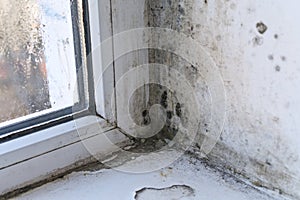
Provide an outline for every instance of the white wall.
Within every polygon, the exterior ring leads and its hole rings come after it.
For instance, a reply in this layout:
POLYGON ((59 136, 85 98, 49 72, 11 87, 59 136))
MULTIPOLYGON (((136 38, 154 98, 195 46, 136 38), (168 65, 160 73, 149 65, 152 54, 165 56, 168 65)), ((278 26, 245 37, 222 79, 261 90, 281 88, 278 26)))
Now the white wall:
MULTIPOLYGON (((199 44, 199 48, 203 48, 213 59, 217 66, 224 84, 226 97, 226 116, 221 138, 209 156, 214 162, 248 178, 254 185, 266 187, 281 192, 300 197, 300 136, 300 127, 297 122, 300 122, 300 65, 300 29, 298 20, 300 16, 298 9, 300 4, 297 0, 279 1, 266 0, 246 1, 229 0, 225 1, 213 0, 175 0, 173 1, 151 1, 152 11, 150 15, 154 18, 152 25, 157 27, 170 28, 181 32, 199 44), (267 30, 260 34, 256 26, 261 22, 267 26, 267 30)), ((158 56, 158 61, 168 64, 186 74, 187 79, 192 80, 191 70, 187 62, 171 56, 168 60, 158 56)), ((204 107, 210 107, 209 103, 200 100, 201 109, 207 117, 212 113, 204 107)), ((172 46, 184 52, 197 50, 189 49, 179 41, 172 46)), ((203 88, 194 86, 195 93, 209 95, 203 88)), ((158 41, 169 40, 173 38, 159 38, 158 41)), ((201 72, 201 65, 198 65, 196 71, 201 72)), ((201 75, 197 73, 197 79, 201 81, 201 75)), ((204 77, 203 81, 216 77, 204 77)), ((206 134, 203 126, 201 134, 206 134)))
MULTIPOLYGON (((300 29, 298 21, 300 17, 298 10, 300 3, 295 0, 280 1, 266 0, 241 1, 235 0, 144 0, 139 1, 133 0, 124 2, 113 0, 113 29, 114 34, 135 28, 150 26, 172 29, 185 35, 181 41, 171 35, 153 36, 149 43, 149 48, 155 44, 164 43, 164 48, 180 54, 192 57, 193 61, 184 59, 179 56, 158 50, 150 53, 148 59, 146 51, 125 56, 116 62, 116 80, 120 79, 130 69, 154 59, 158 63, 166 65, 181 72, 193 87, 193 92, 197 95, 199 104, 199 115, 194 118, 200 118, 200 135, 210 135, 213 128, 214 122, 209 121, 211 115, 218 114, 222 115, 224 108, 226 115, 222 133, 217 144, 207 157, 217 165, 228 169, 247 178, 255 185, 269 188, 278 192, 300 197, 300 137, 298 137, 300 127, 297 123, 300 119, 300 78, 300 36, 300 29), (210 108, 218 94, 212 94, 213 79, 222 81, 223 86, 215 89, 223 91, 226 96, 226 101, 220 102, 224 107, 216 105, 217 110, 214 114, 210 108), (264 33, 260 33, 256 25, 261 22, 268 28, 264 33), (209 63, 210 57, 217 68, 217 73, 205 73, 214 65, 209 63), (192 45, 182 44, 187 38, 192 41, 192 45)), ((134 88, 134 83, 145 77, 136 77, 136 80, 128 80, 128 83, 117 89, 125 95, 120 99, 117 98, 117 110, 127 109, 125 100, 131 95, 126 93, 129 86, 134 88)), ((148 106, 148 99, 143 97, 149 95, 147 89, 141 92, 143 96, 135 101, 137 108, 141 111, 148 106)), ((150 75, 164 81, 172 78, 162 72, 150 71, 150 75)), ((194 110, 193 106, 187 106, 186 102, 182 102, 184 114, 194 110)), ((119 116, 119 126, 126 129, 131 124, 122 123, 122 116, 119 116)), ((175 100, 169 97, 168 109, 174 108, 175 100)), ((161 92, 151 92, 149 97, 160 98, 161 92)), ((138 38, 129 38, 130 42, 135 43, 138 38)), ((204 142, 201 136, 198 142, 200 146, 204 142)), ((175 91, 179 96, 186 91, 175 91)), ((118 52, 118 44, 115 44, 115 52, 118 52)))
POLYGON ((147 87, 142 88, 138 87, 140 82, 144 83, 147 82, 148 76, 148 72, 142 74, 134 70, 141 65, 148 63, 148 50, 140 47, 147 47, 147 44, 137 36, 135 31, 146 26, 147 16, 144 12, 145 4, 145 0, 133 0, 127 1, 111 0, 112 4, 112 17, 114 41, 114 56, 115 74, 116 96, 116 107, 117 115, 116 115, 118 126, 120 127, 129 134, 135 134, 132 130, 135 125, 137 119, 141 118, 143 109, 147 106, 149 92, 147 87), (128 79, 127 74, 133 75, 128 79), (130 121, 132 116, 134 121, 130 121), (131 109, 131 113, 129 113, 129 109, 131 109), (125 80, 125 84, 123 84, 125 80))

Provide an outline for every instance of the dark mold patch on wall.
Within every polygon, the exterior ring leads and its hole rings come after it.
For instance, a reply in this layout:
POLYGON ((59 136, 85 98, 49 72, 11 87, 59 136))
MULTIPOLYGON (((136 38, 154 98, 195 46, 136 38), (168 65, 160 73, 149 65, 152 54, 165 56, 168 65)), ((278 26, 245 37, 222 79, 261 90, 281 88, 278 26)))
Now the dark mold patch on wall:
POLYGON ((259 46, 263 45, 264 40, 263 37, 259 36, 255 36, 252 41, 253 43, 254 48, 255 46, 259 46))
POLYGON ((169 107, 168 106, 167 99, 168 101, 168 95, 167 91, 164 91, 161 96, 160 104, 165 108, 169 107))
MULTIPOLYGON (((271 33, 272 30, 276 29, 273 24, 262 21, 247 21, 246 16, 251 15, 257 15, 259 8, 252 4, 245 7, 250 12, 241 13, 241 22, 237 17, 237 13, 243 4, 237 1, 228 1, 222 2, 207 0, 200 1, 176 0, 172 1, 168 0, 147 0, 148 9, 150 10, 150 15, 148 19, 147 24, 152 27, 169 28, 184 34, 200 42, 203 48, 207 50, 213 58, 223 74, 229 80, 224 80, 229 95, 227 96, 233 101, 232 105, 228 105, 229 112, 234 112, 238 114, 237 109, 242 109, 233 103, 239 104, 242 98, 235 94, 242 90, 247 90, 244 80, 240 80, 239 74, 243 74, 246 77, 252 73, 248 68, 248 64, 243 60, 249 50, 243 46, 248 41, 249 46, 256 47, 255 51, 258 50, 264 50, 264 43, 268 44, 272 41, 275 45, 279 40, 282 33, 276 32, 271 33), (239 28, 240 34, 237 34, 235 27, 239 28), (251 30, 250 35, 247 32, 249 26, 251 30), (239 71, 236 70, 245 70, 244 74, 239 71), (233 68, 236 66, 243 66, 239 68, 233 68), (238 45, 239 41, 242 45, 238 45)), ((232 169, 233 173, 240 174, 247 176, 254 185, 271 189, 281 188, 280 192, 286 192, 291 180, 295 180, 295 178, 289 176, 291 172, 284 173, 283 164, 276 161, 277 157, 282 159, 282 155, 270 156, 266 156, 267 152, 261 147, 250 146, 255 139, 247 136, 237 137, 239 133, 247 134, 246 128, 250 121, 245 119, 244 124, 241 124, 242 130, 237 127, 244 120, 231 116, 232 119, 228 118, 227 130, 223 131, 223 135, 211 154, 210 161, 215 161, 220 163, 220 167, 228 167, 232 169), (252 151, 249 155, 244 155, 245 151, 244 145, 252 151), (225 147, 229 141, 233 143, 234 150, 230 150, 231 146, 225 147), (254 153, 261 155, 262 159, 254 158, 254 153), (230 135, 234 135, 231 139, 230 135)), ((187 62, 180 60, 177 56, 170 53, 158 50, 151 50, 149 53, 149 59, 153 62, 169 66, 174 69, 179 70, 189 80, 192 87, 200 94, 206 95, 204 86, 196 82, 202 79, 198 73, 201 72, 201 67, 192 65, 187 62)), ((169 132, 176 134, 176 128, 172 130, 171 122, 173 118, 177 117, 183 122, 190 119, 185 119, 188 105, 183 102, 178 102, 171 96, 175 94, 168 91, 167 99, 163 98, 164 88, 158 87, 152 91, 150 96, 158 96, 157 102, 161 102, 163 107, 167 105, 167 125, 164 130, 166 135, 169 132)), ((269 69, 281 76, 286 69, 283 65, 287 62, 286 54, 276 55, 276 51, 268 50, 263 54, 270 63, 269 69)), ((207 120, 201 118, 199 135, 211 134, 210 125, 207 120)), ((161 80, 168 80, 168 74, 156 74, 161 80)), ((200 113, 212 113, 208 110, 204 110, 207 105, 204 101, 200 113)), ((252 130, 255 132, 265 134, 255 125, 252 130)), ((199 145, 203 137, 199 138, 199 145)), ((273 143, 269 146, 274 149, 273 143)), ((250 113, 252 118, 254 113, 250 113)), ((266 145, 262 142, 261 146, 266 145)))
POLYGON ((271 53, 268 57, 269 60, 274 60, 274 57, 271 53))
POLYGON ((267 31, 268 27, 262 22, 258 22, 256 25, 257 31, 261 34, 263 34, 267 31))
POLYGON ((286 61, 286 57, 285 56, 281 56, 281 59, 283 62, 286 61))

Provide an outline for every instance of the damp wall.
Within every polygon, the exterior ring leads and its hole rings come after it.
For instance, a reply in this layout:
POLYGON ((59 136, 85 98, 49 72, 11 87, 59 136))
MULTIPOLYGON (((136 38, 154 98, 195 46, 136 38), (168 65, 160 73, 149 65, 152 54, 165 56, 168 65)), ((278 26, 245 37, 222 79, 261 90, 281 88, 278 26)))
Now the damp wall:
MULTIPOLYGON (((213 95, 209 93, 210 85, 204 84, 211 80, 222 80, 224 89, 225 99, 224 108, 219 108, 219 115, 225 114, 222 132, 217 144, 207 156, 217 164, 249 179, 254 185, 271 189, 281 193, 285 193, 300 197, 300 139, 299 135, 300 129, 299 123, 300 119, 300 94, 300 62, 299 58, 300 48, 300 29, 297 22, 300 16, 297 7, 298 1, 294 0, 284 1, 241 1, 229 0, 225 1, 211 0, 193 0, 155 1, 147 1, 150 11, 149 18, 151 26, 171 29, 184 34, 204 50, 200 52, 199 57, 207 56, 212 58, 218 70, 213 74, 201 73, 202 67, 207 68, 212 66, 192 65, 174 55, 156 54, 157 61, 170 64, 183 73, 188 80, 193 80, 197 77, 197 84, 191 84, 195 93, 202 93, 205 97, 199 96, 201 113, 204 117, 212 115, 211 110, 205 109, 211 105, 213 95)), ((194 45, 186 46, 180 41, 174 41, 173 46, 183 52, 193 54, 196 50, 194 45)), ((200 129, 199 134, 210 135, 210 128, 204 123, 200 129)), ((199 147, 203 141, 199 140, 199 147)), ((157 40, 169 40, 167 38, 157 40)))
MULTIPOLYGON (((124 55, 115 62, 116 74, 116 82, 125 73, 136 66, 149 62, 163 64, 179 71, 192 87, 191 91, 197 98, 198 106, 193 108, 199 112, 194 117, 200 121, 200 127, 195 128, 199 136, 195 141, 200 149, 206 137, 213 135, 217 142, 212 149, 206 152, 209 160, 222 168, 227 169, 246 178, 255 186, 268 188, 277 192, 300 198, 300 139, 299 135, 300 107, 300 57, 300 29, 298 25, 298 20, 300 16, 297 6, 299 2, 295 0, 282 1, 260 0, 248 1, 226 0, 136 0, 122 1, 112 0, 112 18, 114 34, 137 28, 154 27, 170 29, 185 36, 181 40, 172 34, 151 37, 146 40, 150 47, 155 47, 164 42, 171 41, 165 44, 163 48, 173 50, 154 49, 135 51, 124 55), (216 125, 221 131, 221 135, 216 134, 216 125), (183 43, 188 40, 190 44, 183 43), (212 72, 208 73, 213 68, 212 72)), ((143 123, 143 111, 147 110, 152 101, 161 103, 163 107, 170 111, 169 115, 176 115, 176 109, 182 110, 183 118, 191 107, 187 102, 179 102, 161 88, 141 87, 133 97, 127 90, 141 80, 147 81, 152 76, 165 81, 172 78, 169 73, 151 69, 145 76, 137 76, 126 84, 117 88, 122 95, 117 100, 117 113, 127 106, 126 101, 130 97, 134 105, 130 111, 132 117, 139 123, 143 123)), ((117 120, 120 127, 126 130, 129 122, 123 120, 124 116, 120 115, 117 120)), ((130 38, 131 43, 137 43, 138 38, 130 38)), ((114 52, 118 51, 118 44, 114 43, 114 52)), ((182 91, 174 91, 178 95, 184 95, 182 91)), ((170 127, 167 131, 175 131, 170 127)), ((191 118, 182 120, 187 121, 191 118)))

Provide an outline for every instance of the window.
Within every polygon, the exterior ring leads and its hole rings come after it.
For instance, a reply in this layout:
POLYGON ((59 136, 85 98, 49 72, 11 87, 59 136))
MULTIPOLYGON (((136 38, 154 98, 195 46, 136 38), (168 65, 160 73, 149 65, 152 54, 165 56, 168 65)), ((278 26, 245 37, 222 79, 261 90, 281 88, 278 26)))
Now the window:
POLYGON ((79 19, 80 17, 78 10, 79 5, 77 1, 56 0, 55 1, 43 0, 1 0, 0 5, 0 106, 0 139, 3 141, 36 131, 36 128, 42 128, 46 123, 48 127, 51 122, 65 121, 75 114, 79 114, 85 111, 89 108, 87 90, 87 69, 83 61, 84 57, 85 41, 83 31, 83 27, 79 19))
POLYGON ((90 160, 93 154, 104 155, 118 150, 117 144, 128 140, 116 126, 115 111, 106 102, 115 104, 115 100, 112 96, 114 89, 114 74, 111 66, 107 69, 104 78, 99 80, 105 70, 102 66, 106 66, 108 60, 113 60, 113 44, 110 39, 102 48, 101 43, 102 32, 111 34, 110 27, 111 10, 110 1, 104 0, 0 0, 0 149, 0 180, 6 180, 0 183, 0 196, 11 192, 46 179, 50 180, 54 177, 59 176, 71 169, 90 160))

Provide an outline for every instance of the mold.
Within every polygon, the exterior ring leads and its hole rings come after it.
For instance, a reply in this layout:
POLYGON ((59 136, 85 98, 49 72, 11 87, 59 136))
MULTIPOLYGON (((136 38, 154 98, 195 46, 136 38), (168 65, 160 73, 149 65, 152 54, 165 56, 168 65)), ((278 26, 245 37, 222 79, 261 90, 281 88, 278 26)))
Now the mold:
POLYGON ((268 57, 269 60, 274 60, 274 57, 271 53, 268 57))
POLYGON ((281 60, 284 61, 286 61, 286 57, 285 56, 281 56, 281 60))
POLYGON ((191 65, 191 67, 194 73, 197 73, 198 71, 197 67, 193 65, 191 65))
POLYGON ((178 5, 178 10, 180 14, 185 15, 185 13, 184 8, 180 5, 178 5))
POLYGON ((274 116, 272 120, 277 123, 279 122, 280 118, 276 116, 275 117, 274 116))
POLYGON ((272 166, 272 164, 267 160, 266 159, 266 164, 270 166, 272 166))
POLYGON ((147 111, 149 110, 145 110, 142 112, 142 116, 145 117, 147 116, 149 112, 147 111))
MULTIPOLYGON (((231 51, 227 51, 226 46, 231 40, 230 35, 223 31, 225 27, 221 26, 218 33, 213 34, 213 30, 209 29, 216 26, 229 23, 229 17, 232 1, 228 1, 227 5, 219 3, 208 5, 208 0, 204 0, 196 4, 195 1, 187 2, 189 1, 174 1, 171 6, 166 5, 164 11, 157 16, 154 24, 164 28, 172 26, 173 29, 181 31, 190 36, 192 30, 195 35, 195 39, 200 41, 204 47, 211 50, 215 43, 221 50, 216 52, 210 51, 218 66, 223 73, 230 72, 231 68, 227 66, 227 62, 230 62, 227 57, 233 55, 231 51), (178 17, 179 14, 178 7, 179 2, 184 9, 186 16, 182 16, 178 17), (216 13, 212 14, 205 9, 212 5, 212 9, 217 9, 216 13), (195 3, 198 7, 194 10, 190 9, 195 3), (214 17, 218 17, 222 20, 217 20, 214 24, 214 17), (178 24, 184 27, 177 27, 178 24), (213 24, 207 23, 212 21, 213 24), (220 51, 224 48, 224 52, 220 51)), ((211 153, 215 153, 216 159, 221 162, 224 156, 228 162, 222 163, 222 166, 229 166, 239 171, 252 181, 256 181, 255 177, 262 177, 264 181, 258 185, 262 185, 262 183, 270 188, 274 186, 281 187, 288 183, 288 179, 283 179, 277 175, 282 172, 275 170, 282 165, 274 159, 265 156, 261 158, 260 163, 252 162, 243 162, 253 156, 252 152, 247 156, 230 154, 225 151, 218 150, 218 145, 211 153), (280 184, 276 183, 277 178, 280 184), (248 171, 244 169, 253 169, 248 171), (242 159, 234 159, 240 157, 242 159)), ((251 28, 246 24, 250 21, 234 21, 237 27, 246 34, 241 37, 248 37, 248 45, 261 51, 264 61, 269 63, 269 72, 274 75, 281 76, 286 69, 281 56, 284 55, 288 57, 288 62, 293 60, 282 52, 278 55, 269 48, 264 49, 264 43, 270 43, 269 38, 275 44, 277 39, 281 39, 282 33, 271 31, 276 28, 263 18, 260 18, 256 21, 252 21, 251 28), (246 30, 252 29, 250 33, 246 30)), ((199 76, 193 71, 194 66, 189 63, 183 62, 174 55, 167 53, 163 54, 156 50, 155 57, 155 62, 171 66, 184 74, 191 83, 191 86, 200 91, 201 84, 196 85, 194 80, 200 80, 199 76)), ((177 129, 172 124, 175 118, 181 120, 183 125, 189 110, 186 109, 191 105, 185 105, 182 109, 182 117, 178 117, 176 111, 176 102, 172 93, 168 91, 167 101, 169 113, 167 113, 167 123, 164 130, 165 132, 161 133, 164 137, 172 131, 177 129)), ((220 144, 225 145, 232 140, 237 144, 247 145, 244 149, 251 149, 256 153, 260 155, 265 155, 265 148, 253 146, 252 139, 244 136, 237 140, 236 136, 233 138, 227 137, 231 134, 227 134, 220 138, 220 144)), ((245 88, 248 86, 242 81, 236 82, 233 80, 225 80, 228 92, 231 96, 236 88, 245 88)), ((210 126, 204 125, 205 120, 200 122, 203 126, 199 132, 199 142, 212 131, 210 126)), ((256 51, 252 51, 248 58, 257 61, 260 53, 256 51)), ((275 125, 277 129, 281 122, 276 119, 272 121, 271 115, 270 117, 271 121, 270 126, 275 125)), ((157 94, 158 102, 161 101, 162 93, 165 89, 161 89, 157 94)), ((242 45, 239 44, 240 50, 242 55, 247 52, 242 45)), ((234 127, 234 131, 240 131, 245 124, 241 124, 241 127, 234 127)), ((254 6, 248 10, 253 15, 256 8, 254 6)), ((229 122, 231 125, 235 123, 236 118, 232 117, 229 122)), ((230 96, 228 98, 238 101, 240 97, 230 96)), ((238 113, 237 106, 232 104, 235 113, 238 113)), ((197 67, 200 75, 202 71, 202 67, 197 67)), ((233 62, 238 63, 240 55, 237 55, 237 59, 233 62)), ((188 47, 182 51, 191 51, 188 47)), ((254 126, 251 132, 257 131, 254 126)), ((204 113, 208 110, 203 106, 204 113)), ((246 71, 241 69, 240 74, 246 71)), ((245 15, 248 15, 247 10, 245 10, 245 15)), ((259 127, 264 126, 259 123, 259 127)), ((202 95, 199 91, 199 97, 202 95)), ((247 38, 242 39, 247 41, 247 38)), ((195 66, 199 66, 194 63, 195 66)))
POLYGON ((177 103, 176 106, 175 110, 176 108, 176 115, 181 118, 182 117, 182 113, 181 104, 179 103, 177 103))
POLYGON ((149 125, 151 123, 151 119, 149 115, 149 111, 148 110, 144 110, 142 113, 143 119, 143 125, 149 125))
POLYGON ((262 22, 258 22, 256 25, 257 31, 261 34, 263 34, 267 31, 268 27, 262 22))
POLYGON ((168 95, 167 91, 164 91, 162 95, 161 94, 161 99, 160 104, 165 108, 169 107, 168 106, 167 99, 168 99, 168 95))
POLYGON ((192 24, 191 29, 192 32, 194 30, 194 26, 192 24))
POLYGON ((172 111, 170 111, 170 110, 166 112, 167 116, 167 119, 171 119, 173 116, 174 115, 172 111))
POLYGON ((259 36, 255 36, 252 40, 253 44, 253 46, 261 46, 263 43, 263 38, 259 36))

